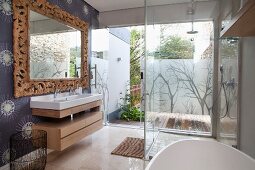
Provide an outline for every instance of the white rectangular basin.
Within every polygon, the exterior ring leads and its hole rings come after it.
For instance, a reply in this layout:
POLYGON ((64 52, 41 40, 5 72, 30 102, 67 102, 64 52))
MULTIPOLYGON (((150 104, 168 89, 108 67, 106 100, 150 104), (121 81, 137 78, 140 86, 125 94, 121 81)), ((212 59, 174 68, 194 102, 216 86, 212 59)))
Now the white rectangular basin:
POLYGON ((57 98, 54 98, 54 94, 42 96, 31 97, 30 104, 30 108, 51 109, 54 110, 62 110, 77 106, 89 103, 94 101, 101 100, 102 100, 102 94, 93 94, 87 93, 74 95, 70 95, 67 93, 60 93, 57 98))

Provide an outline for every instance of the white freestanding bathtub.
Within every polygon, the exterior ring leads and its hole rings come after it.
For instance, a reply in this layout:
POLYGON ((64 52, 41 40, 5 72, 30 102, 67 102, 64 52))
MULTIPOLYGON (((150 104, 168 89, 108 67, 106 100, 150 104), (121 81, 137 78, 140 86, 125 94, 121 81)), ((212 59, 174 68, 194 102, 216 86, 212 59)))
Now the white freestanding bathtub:
POLYGON ((192 140, 184 140, 169 145, 160 151, 151 161, 147 166, 146 170, 255 170, 255 160, 243 153, 231 147, 221 143, 214 141, 192 140))

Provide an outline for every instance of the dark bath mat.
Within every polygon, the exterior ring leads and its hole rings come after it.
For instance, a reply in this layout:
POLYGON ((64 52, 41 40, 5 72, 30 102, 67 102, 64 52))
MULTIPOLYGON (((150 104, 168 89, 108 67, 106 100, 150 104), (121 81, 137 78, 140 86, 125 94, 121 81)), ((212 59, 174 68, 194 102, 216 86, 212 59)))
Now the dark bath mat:
POLYGON ((138 138, 127 137, 125 140, 112 151, 111 154, 123 156, 128 157, 140 158, 141 160, 144 156, 144 139, 138 138))

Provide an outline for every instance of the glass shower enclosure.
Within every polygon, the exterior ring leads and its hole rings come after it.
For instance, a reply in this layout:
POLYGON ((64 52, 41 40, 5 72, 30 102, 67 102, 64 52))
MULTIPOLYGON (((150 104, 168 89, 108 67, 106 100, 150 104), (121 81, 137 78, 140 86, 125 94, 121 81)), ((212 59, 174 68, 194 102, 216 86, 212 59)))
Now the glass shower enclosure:
MULTIPOLYGON (((219 39, 213 34, 216 27, 213 21, 208 20, 198 21, 193 20, 192 15, 188 18, 174 22, 168 18, 176 19, 171 15, 167 17, 162 14, 167 10, 175 8, 175 4, 170 4, 162 6, 155 6, 155 0, 145 0, 145 58, 143 63, 144 81, 144 90, 145 120, 144 125, 145 131, 144 135, 145 139, 145 155, 149 155, 150 150, 161 132, 166 132, 170 134, 195 135, 193 136, 211 137, 217 135, 217 140, 234 147, 238 147, 238 116, 239 60, 239 42, 238 38, 219 39), (215 42, 219 47, 219 54, 214 55, 215 50, 214 48, 215 42), (218 108, 218 110, 213 110, 214 106, 218 108), (219 80, 214 80, 217 76, 219 80)), ((192 2, 188 7, 193 7, 192 2)))
MULTIPOLYGON (((190 18, 184 18, 183 21, 176 22, 171 21, 171 16, 167 17, 162 15, 168 7, 174 9, 176 4, 167 4, 163 6, 154 6, 156 0, 145 0, 145 58, 143 63, 144 81, 144 90, 145 120, 144 125, 145 131, 144 135, 145 139, 145 155, 148 155, 152 146, 160 132, 174 133, 186 135, 190 135, 212 137, 212 121, 216 121, 213 111, 214 105, 219 103, 221 110, 220 127, 223 132, 225 125, 223 120, 226 117, 236 118, 234 112, 229 113, 230 106, 235 105, 235 101, 232 100, 224 103, 224 98, 222 97, 224 90, 221 91, 217 100, 213 99, 214 91, 213 79, 215 74, 220 74, 220 70, 215 70, 214 57, 214 22, 209 20, 207 21, 194 21, 193 16, 189 14, 190 18)), ((236 76, 234 79, 229 78, 228 96, 235 98, 235 92, 229 92, 231 81, 237 80, 236 76)), ((227 61, 231 62, 236 66, 233 59, 224 60, 223 65, 228 65, 227 61)), ((233 74, 236 74, 236 69, 233 69, 233 74)), ((192 8, 192 0, 189 6, 192 8)), ((228 66, 224 67, 229 70, 228 66)))

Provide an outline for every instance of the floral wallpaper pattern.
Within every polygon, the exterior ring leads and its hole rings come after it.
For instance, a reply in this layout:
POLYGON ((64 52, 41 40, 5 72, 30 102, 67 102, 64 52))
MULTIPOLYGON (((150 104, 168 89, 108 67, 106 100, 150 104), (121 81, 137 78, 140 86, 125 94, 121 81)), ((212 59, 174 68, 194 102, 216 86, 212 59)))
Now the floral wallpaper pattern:
MULTIPOLYGON (((0 0, 0 167, 8 163, 9 161, 10 152, 13 152, 15 155, 15 151, 10 151, 9 142, 10 136, 18 131, 21 131, 27 129, 31 129, 31 125, 44 120, 42 118, 31 116, 31 110, 29 104, 30 98, 26 97, 15 99, 13 95, 13 67, 12 28, 12 0, 0 0)), ((58 6, 69 13, 82 19, 90 24, 90 29, 98 27, 98 11, 82 0, 48 0, 48 2, 58 6)), ((26 136, 30 134, 22 134, 26 136)))

